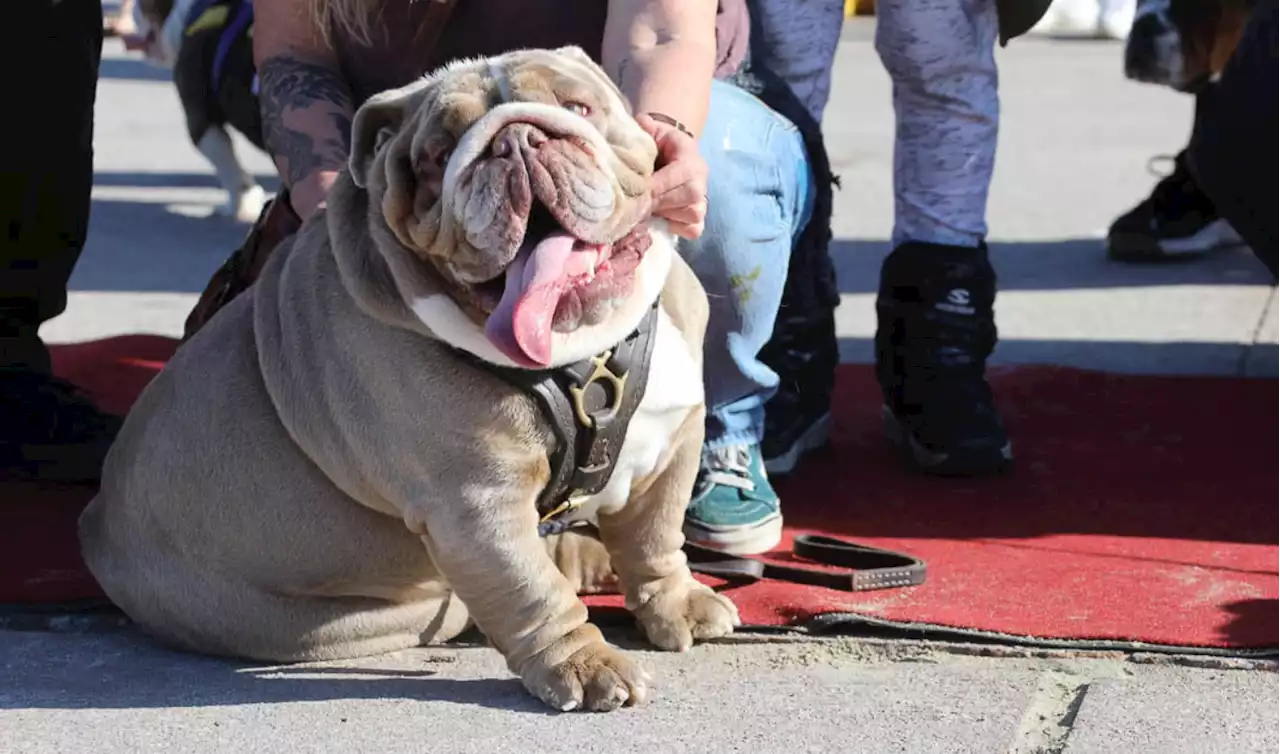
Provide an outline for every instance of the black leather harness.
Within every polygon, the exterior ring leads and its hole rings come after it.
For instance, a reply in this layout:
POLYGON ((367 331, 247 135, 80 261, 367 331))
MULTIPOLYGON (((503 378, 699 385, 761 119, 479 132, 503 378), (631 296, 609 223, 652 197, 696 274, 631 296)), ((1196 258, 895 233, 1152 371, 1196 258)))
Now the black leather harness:
POLYGON ((655 340, 659 302, 655 301, 634 331, 611 349, 590 358, 552 370, 532 371, 501 367, 477 360, 484 368, 533 398, 552 429, 555 441, 550 453, 551 476, 537 499, 540 536, 558 533, 574 525, 563 520, 588 498, 604 489, 611 477, 630 422, 645 393, 655 340))
MULTIPOLYGON (((646 391, 656 335, 659 302, 655 302, 634 332, 611 349, 582 361, 552 370, 534 371, 500 367, 468 355, 471 361, 534 398, 556 437, 550 453, 551 476, 537 500, 540 536, 560 533, 588 522, 565 520, 591 496, 603 490, 610 480, 630 422, 646 391)), ((779 564, 725 554, 686 543, 690 569, 739 585, 769 578, 846 591, 865 591, 923 584, 927 573, 924 562, 913 556, 825 536, 801 535, 794 538, 793 555, 828 568, 812 568, 779 564)))

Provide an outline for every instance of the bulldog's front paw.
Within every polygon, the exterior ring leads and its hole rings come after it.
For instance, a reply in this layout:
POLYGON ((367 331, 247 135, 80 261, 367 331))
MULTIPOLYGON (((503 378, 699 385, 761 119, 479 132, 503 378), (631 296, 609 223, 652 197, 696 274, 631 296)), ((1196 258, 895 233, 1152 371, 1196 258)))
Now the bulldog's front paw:
POLYGON ((653 645, 665 650, 683 652, 689 650, 695 641, 728 636, 741 622, 735 605, 727 598, 690 577, 649 599, 634 613, 653 645))
POLYGON ((612 711, 621 706, 634 706, 644 703, 652 679, 643 669, 620 652, 599 641, 595 641, 576 651, 562 662, 549 666, 539 666, 535 660, 533 668, 525 671, 522 681, 529 691, 557 710, 568 711, 583 709, 591 711, 612 711))

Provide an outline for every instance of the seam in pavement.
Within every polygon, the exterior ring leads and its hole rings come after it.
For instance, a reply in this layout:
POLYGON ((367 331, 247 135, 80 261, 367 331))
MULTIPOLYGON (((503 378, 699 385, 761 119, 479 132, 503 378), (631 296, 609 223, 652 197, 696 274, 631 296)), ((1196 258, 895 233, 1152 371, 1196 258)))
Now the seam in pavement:
POLYGON ((1264 304, 1251 333, 1250 342, 1246 344, 1238 360, 1236 371, 1236 377, 1245 377, 1248 369, 1250 355, 1254 349, 1264 344, 1258 343, 1266 324, 1268 317, 1273 313, 1277 295, 1277 287, 1273 286, 1269 295, 1264 304))
POLYGON ((1050 670, 1039 677, 1036 689, 1028 703, 1023 718, 1010 743, 1005 750, 1005 754, 1062 754, 1065 750, 1080 708, 1089 689, 1092 679, 1080 675, 1050 670))

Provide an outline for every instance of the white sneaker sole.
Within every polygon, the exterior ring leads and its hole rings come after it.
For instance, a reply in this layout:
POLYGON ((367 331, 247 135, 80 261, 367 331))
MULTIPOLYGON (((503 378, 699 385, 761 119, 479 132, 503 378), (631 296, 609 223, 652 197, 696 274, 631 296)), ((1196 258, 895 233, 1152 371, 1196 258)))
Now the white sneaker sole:
POLYGON ((1218 219, 1191 235, 1183 238, 1165 239, 1158 242, 1158 246, 1165 255, 1172 256, 1197 255, 1221 249, 1243 245, 1243 240, 1235 230, 1223 219, 1218 219))
POLYGON ((733 555, 756 555, 768 552, 775 548, 782 539, 783 520, 780 513, 754 525, 746 527, 711 528, 689 522, 684 523, 683 531, 685 538, 695 545, 733 555))

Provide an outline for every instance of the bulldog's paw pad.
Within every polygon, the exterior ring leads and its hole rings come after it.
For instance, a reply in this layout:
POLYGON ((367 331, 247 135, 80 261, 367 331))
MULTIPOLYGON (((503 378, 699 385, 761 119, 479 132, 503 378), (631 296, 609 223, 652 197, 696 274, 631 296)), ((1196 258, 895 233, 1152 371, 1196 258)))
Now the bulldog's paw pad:
POLYGON ((644 703, 652 679, 643 669, 620 652, 599 642, 580 649, 563 662, 544 671, 528 681, 529 688, 535 695, 554 708, 563 711, 584 710, 602 712, 615 710, 622 706, 634 706, 644 703))
POLYGON ((697 582, 693 582, 682 590, 659 595, 637 612, 637 617, 651 642, 661 649, 681 652, 688 651, 695 641, 723 637, 731 634, 741 623, 736 607, 728 598, 697 582))

